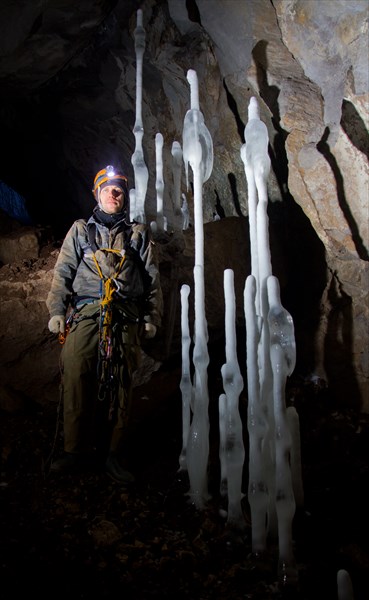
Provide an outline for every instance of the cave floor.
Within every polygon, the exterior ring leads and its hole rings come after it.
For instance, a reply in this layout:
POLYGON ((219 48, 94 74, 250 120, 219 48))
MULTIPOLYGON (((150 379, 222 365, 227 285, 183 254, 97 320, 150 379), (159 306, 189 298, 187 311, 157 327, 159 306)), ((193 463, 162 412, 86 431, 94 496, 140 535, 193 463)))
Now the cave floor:
POLYGON ((131 488, 124 488, 98 470, 63 476, 47 473, 53 442, 58 453, 61 433, 56 433, 56 406, 37 406, 11 413, 1 412, 0 545, 0 597, 5 600, 21 597, 26 592, 39 599, 81 599, 121 597, 125 599, 227 600, 288 598, 306 600, 337 600, 336 573, 342 568, 350 572, 356 600, 369 598, 369 492, 369 417, 333 408, 322 394, 302 391, 299 396, 303 479, 305 496, 304 508, 296 512, 294 523, 294 548, 299 577, 297 587, 280 589, 277 579, 277 549, 271 541, 265 556, 255 558, 251 552, 251 529, 246 496, 243 501, 246 529, 240 536, 227 530, 218 489, 217 449, 210 450, 209 471, 209 489, 211 497, 204 510, 199 511, 187 500, 188 482, 186 473, 178 473, 178 459, 181 446, 180 399, 168 404, 157 411, 142 418, 131 446, 133 471, 137 481, 131 488))

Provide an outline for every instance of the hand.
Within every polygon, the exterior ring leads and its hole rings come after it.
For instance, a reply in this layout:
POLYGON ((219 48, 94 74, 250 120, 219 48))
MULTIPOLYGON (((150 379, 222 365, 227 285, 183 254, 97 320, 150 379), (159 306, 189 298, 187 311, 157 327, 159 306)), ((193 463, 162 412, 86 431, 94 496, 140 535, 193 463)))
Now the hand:
POLYGON ((151 323, 147 323, 146 321, 145 326, 145 338, 147 339, 149 339, 153 338, 156 334, 157 329, 155 325, 151 323))
POLYGON ((55 315, 49 320, 48 327, 50 331, 51 332, 56 334, 60 333, 64 334, 65 332, 65 316, 63 315, 55 315))

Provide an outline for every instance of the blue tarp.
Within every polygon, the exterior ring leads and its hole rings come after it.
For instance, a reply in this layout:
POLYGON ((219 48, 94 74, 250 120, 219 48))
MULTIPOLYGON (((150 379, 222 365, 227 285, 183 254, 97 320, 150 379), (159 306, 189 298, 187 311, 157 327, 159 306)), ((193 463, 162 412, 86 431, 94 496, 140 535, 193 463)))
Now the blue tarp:
POLYGON ((5 182, 0 181, 0 208, 11 217, 23 224, 28 225, 32 225, 32 220, 29 215, 25 206, 25 198, 4 183, 5 182))

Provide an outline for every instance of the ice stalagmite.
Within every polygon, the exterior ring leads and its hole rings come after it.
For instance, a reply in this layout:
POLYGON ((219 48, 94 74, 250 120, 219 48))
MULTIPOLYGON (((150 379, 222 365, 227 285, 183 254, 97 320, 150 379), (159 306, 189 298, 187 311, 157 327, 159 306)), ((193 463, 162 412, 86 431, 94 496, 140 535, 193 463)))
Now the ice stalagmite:
POLYGON ((145 202, 148 180, 148 171, 144 157, 142 142, 144 131, 142 117, 142 72, 143 56, 145 48, 145 31, 142 25, 142 9, 137 10, 137 25, 134 33, 135 41, 136 63, 136 118, 133 131, 135 138, 135 150, 132 156, 131 161, 134 170, 135 188, 135 214, 130 217, 141 223, 146 223, 145 208, 145 202))
POLYGON ((182 223, 181 198, 181 180, 182 166, 183 154, 181 146, 179 142, 174 141, 172 145, 171 153, 173 158, 172 162, 173 184, 173 202, 174 222, 174 226, 175 230, 183 230, 182 223))
POLYGON ((203 266, 194 266, 195 296, 195 338, 193 354, 193 361, 195 370, 192 399, 193 403, 193 415, 188 438, 187 451, 187 466, 190 484, 189 497, 198 509, 202 509, 209 498, 208 489, 208 476, 207 472, 209 451, 209 422, 208 407, 209 403, 208 388, 208 377, 207 370, 209 362, 209 358, 207 345, 208 339, 207 325, 205 317, 205 306, 203 266))
POLYGON ((348 572, 344 569, 340 569, 337 574, 337 580, 338 600, 354 600, 354 596, 352 583, 351 578, 348 572))
POLYGON ((187 230, 189 227, 189 211, 187 199, 184 193, 182 193, 182 203, 181 207, 182 219, 182 230, 187 230))
MULTIPOLYGON (((267 181, 270 170, 270 160, 268 154, 268 132, 266 126, 260 119, 256 98, 252 97, 249 104, 248 114, 249 118, 245 130, 245 143, 241 149, 241 157, 244 163, 248 187, 250 241, 251 251, 251 273, 255 281, 254 304, 258 330, 257 357, 252 360, 248 355, 248 360, 252 361, 252 366, 256 371, 251 377, 258 380, 258 399, 250 398, 256 389, 249 390, 249 399, 254 409, 258 405, 258 431, 263 421, 263 437, 260 453, 255 464, 249 466, 253 473, 252 494, 254 503, 258 521, 255 525, 255 543, 254 552, 258 553, 266 549, 261 547, 261 543, 266 543, 266 533, 276 532, 276 523, 274 493, 274 482, 275 478, 273 445, 274 441, 273 428, 273 376, 270 359, 269 345, 267 279, 272 273, 269 239, 267 207, 267 181), (264 522, 267 529, 265 535, 261 535, 260 526, 266 493, 268 497, 268 518, 264 522), (262 486, 260 490, 263 501, 259 510, 256 506, 256 493, 255 485, 262 486), (256 467, 261 471, 258 475, 255 471, 256 467)), ((249 321, 251 318, 251 307, 248 307, 249 321)), ((247 326, 247 339, 251 331, 247 326)), ((250 450, 249 462, 253 459, 250 450)), ((251 364, 248 368, 249 379, 251 364)))
POLYGON ((227 268, 224 272, 225 314, 226 348, 226 362, 221 369, 224 390, 226 395, 225 408, 225 424, 220 426, 225 430, 225 455, 228 499, 228 510, 227 525, 232 528, 242 530, 246 527, 242 511, 241 501, 243 496, 242 491, 242 479, 244 459, 243 429, 239 409, 239 397, 243 387, 243 379, 238 365, 235 314, 234 271, 227 268))
POLYGON ((130 205, 129 203, 130 215, 130 219, 132 222, 135 218, 136 214, 136 200, 135 189, 133 188, 129 190, 129 199, 130 205))
MULTIPOLYGON (((267 181, 270 170, 270 159, 268 153, 268 132, 264 123, 260 120, 258 105, 256 99, 252 97, 249 104, 249 119, 245 129, 245 150, 241 152, 243 160, 245 159, 245 168, 248 184, 253 193, 257 190, 256 220, 253 216, 253 230, 250 223, 250 234, 252 266, 256 271, 251 273, 256 277, 257 289, 256 299, 258 316, 261 316, 263 324, 266 322, 268 314, 267 279, 272 273, 269 239, 267 208, 268 197, 267 192, 267 181), (257 257, 255 262, 254 255, 257 257)), ((270 402, 271 398, 271 377, 269 353, 269 341, 268 328, 263 325, 259 349, 259 365, 261 386, 263 387, 262 396, 265 401, 270 402)), ((252 208, 254 213, 255 207, 253 202, 252 208)))
POLYGON ((156 222, 158 231, 162 233, 165 229, 164 210, 164 202, 163 198, 164 194, 163 166, 163 137, 161 133, 157 133, 155 138, 156 158, 156 183, 157 205, 157 218, 156 222))
POLYGON ((180 386, 182 397, 182 447, 179 459, 180 470, 187 470, 187 459, 186 461, 187 447, 190 425, 191 406, 192 386, 190 368, 190 349, 191 341, 189 329, 188 308, 188 299, 190 291, 190 287, 184 283, 181 288, 181 321, 182 343, 182 372, 180 386))
POLYGON ((189 434, 187 450, 187 465, 190 484, 189 494, 196 507, 202 509, 208 498, 208 483, 207 474, 209 447, 209 421, 208 408, 209 402, 207 368, 209 363, 208 344, 208 333, 205 312, 204 257, 204 246, 202 196, 202 185, 210 175, 213 163, 213 149, 211 136, 204 123, 203 117, 199 109, 198 86, 196 71, 189 70, 187 76, 191 89, 191 109, 187 112, 184 120, 183 137, 183 159, 185 163, 186 173, 188 184, 188 165, 192 167, 194 183, 194 209, 195 243, 194 287, 195 305, 194 342, 193 361, 194 365, 193 404, 193 415, 189 434))
POLYGON ((183 158, 185 166, 186 178, 188 189, 188 164, 192 168, 194 180, 194 214, 195 236, 195 265, 204 265, 204 260, 203 254, 204 250, 203 223, 202 190, 202 184, 205 183, 210 176, 213 166, 213 146, 211 137, 209 132, 205 125, 203 116, 199 109, 198 84, 197 75, 194 70, 189 70, 187 76, 191 89, 191 109, 187 111, 184 121, 183 136, 183 158))
POLYGON ((225 498, 227 495, 227 473, 226 450, 226 420, 227 416, 226 411, 227 410, 226 403, 227 399, 224 393, 219 396, 219 449, 220 471, 220 491, 221 497, 225 498))
POLYGON ((273 375, 273 389, 275 433, 276 487, 276 507, 278 523, 279 571, 279 578, 284 583, 290 584, 298 578, 295 563, 292 544, 292 524, 296 506, 293 487, 291 468, 290 469, 292 440, 288 422, 285 401, 285 389, 287 377, 293 372, 296 360, 296 352, 293 321, 291 316, 281 305, 278 279, 273 276, 269 276, 267 283, 269 306, 268 322, 270 335, 270 350, 273 375))
POLYGON ((265 551, 268 535, 274 534, 278 537, 279 559, 279 579, 282 584, 295 585, 297 578, 292 545, 292 524, 296 506, 295 491, 299 494, 299 501, 303 498, 301 476, 299 469, 300 456, 299 449, 299 433, 296 411, 286 411, 285 392, 286 381, 295 367, 296 353, 292 316, 281 306, 278 280, 272 275, 267 207, 267 181, 270 170, 270 160, 268 154, 268 135, 266 125, 260 121, 258 104, 255 98, 251 98, 249 105, 249 120, 245 128, 245 143, 241 149, 241 156, 244 163, 249 195, 249 213, 252 273, 247 279, 245 289, 245 311, 246 321, 248 392, 249 399, 248 424, 250 451, 248 497, 251 509, 252 525, 252 552, 259 553, 265 551))
POLYGON ((256 316, 256 279, 252 274, 247 278, 244 293, 244 305, 246 325, 248 400, 248 417, 247 421, 249 437, 249 470, 248 499, 251 511, 252 533, 252 552, 257 555, 265 551, 267 543, 267 529, 269 496, 268 479, 268 473, 266 466, 270 461, 270 447, 265 443, 268 429, 267 414, 261 402, 260 393, 260 386, 258 366, 258 349, 260 338, 261 319, 256 316))

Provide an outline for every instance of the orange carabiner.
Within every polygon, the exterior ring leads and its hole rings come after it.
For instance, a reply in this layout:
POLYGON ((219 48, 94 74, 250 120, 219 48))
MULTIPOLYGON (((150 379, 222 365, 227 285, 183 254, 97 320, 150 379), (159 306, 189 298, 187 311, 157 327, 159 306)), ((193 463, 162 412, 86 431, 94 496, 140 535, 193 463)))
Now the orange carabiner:
POLYGON ((70 329, 70 325, 68 324, 67 324, 65 329, 65 333, 61 333, 60 331, 58 338, 61 345, 64 345, 65 342, 70 329))

